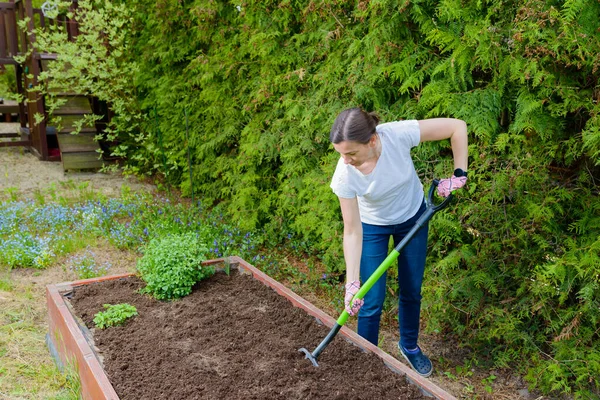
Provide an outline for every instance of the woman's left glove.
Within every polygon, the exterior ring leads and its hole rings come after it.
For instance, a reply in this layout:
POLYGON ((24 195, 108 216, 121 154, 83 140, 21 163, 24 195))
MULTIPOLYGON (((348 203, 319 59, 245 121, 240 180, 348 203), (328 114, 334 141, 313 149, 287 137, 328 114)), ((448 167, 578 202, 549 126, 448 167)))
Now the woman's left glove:
POLYGON ((361 307, 364 303, 364 300, 358 299, 352 302, 353 297, 354 297, 360 288, 360 281, 356 280, 345 285, 346 292, 345 293, 345 310, 352 316, 356 315, 361 307))
POLYGON ((437 187, 437 191, 439 196, 444 197, 448 197, 452 191, 463 187, 467 180, 467 176, 456 177, 454 174, 451 178, 445 179, 441 179, 437 187))

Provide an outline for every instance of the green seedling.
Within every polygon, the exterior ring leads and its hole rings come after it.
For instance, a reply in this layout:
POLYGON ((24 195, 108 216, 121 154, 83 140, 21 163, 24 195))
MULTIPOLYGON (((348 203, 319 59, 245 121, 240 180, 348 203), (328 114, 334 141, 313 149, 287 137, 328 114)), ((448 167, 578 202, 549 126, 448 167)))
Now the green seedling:
POLYGON ((137 310, 134 306, 126 303, 113 305, 109 304, 103 305, 106 310, 96 314, 93 321, 98 329, 103 329, 124 324, 131 317, 138 315, 137 310))

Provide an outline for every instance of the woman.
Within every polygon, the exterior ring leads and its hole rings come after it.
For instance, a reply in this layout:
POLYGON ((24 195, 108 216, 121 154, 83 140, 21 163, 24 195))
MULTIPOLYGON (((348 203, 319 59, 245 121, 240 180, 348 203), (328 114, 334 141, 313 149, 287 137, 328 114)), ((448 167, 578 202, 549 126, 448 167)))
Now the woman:
MULTIPOLYGON (((330 133, 330 140, 341 157, 337 165, 331 184, 332 191, 339 197, 344 225, 343 247, 346 266, 345 306, 350 315, 358 314, 358 334, 377 346, 380 318, 386 291, 385 273, 360 302, 349 303, 360 288, 360 281, 365 282, 387 256, 390 235, 396 246, 414 225, 425 209, 423 186, 418 177, 409 151, 421 142, 450 139, 453 154, 455 171, 451 178, 441 180, 438 186, 438 194, 446 198, 450 192, 463 186, 466 182, 468 152, 467 129, 465 122, 457 119, 445 118, 400 121, 381 124, 376 116, 359 108, 353 108, 341 112, 336 119, 330 133)), ((432 363, 418 346, 421 294, 427 247, 428 226, 426 223, 404 248, 398 258, 399 308, 400 351, 415 371, 426 378, 432 373, 432 363)))

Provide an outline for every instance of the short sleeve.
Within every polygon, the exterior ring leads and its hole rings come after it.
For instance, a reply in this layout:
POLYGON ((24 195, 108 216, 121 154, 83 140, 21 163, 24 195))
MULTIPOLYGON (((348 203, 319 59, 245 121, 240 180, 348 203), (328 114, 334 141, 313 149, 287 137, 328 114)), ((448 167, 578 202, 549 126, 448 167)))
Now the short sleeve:
POLYGON ((355 198, 357 194, 351 187, 349 180, 348 172, 347 167, 344 163, 342 158, 340 158, 333 176, 330 186, 333 191, 338 197, 345 198, 355 198))
POLYGON ((417 120, 406 120, 404 121, 397 121, 380 124, 376 128, 378 132, 384 133, 388 133, 402 143, 408 148, 416 147, 420 142, 420 128, 417 120))

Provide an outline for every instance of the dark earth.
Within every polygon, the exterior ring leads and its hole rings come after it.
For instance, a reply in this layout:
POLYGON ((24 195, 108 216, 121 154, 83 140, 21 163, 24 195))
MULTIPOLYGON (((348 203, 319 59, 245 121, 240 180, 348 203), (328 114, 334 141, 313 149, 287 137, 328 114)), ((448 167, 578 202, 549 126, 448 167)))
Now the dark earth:
POLYGON ((229 275, 219 272, 212 277, 197 284, 191 295, 175 301, 164 302, 136 292, 145 285, 138 277, 105 281, 75 288, 71 302, 75 312, 90 329, 106 372, 120 399, 404 399, 424 399, 420 389, 386 367, 378 356, 367 353, 338 335, 319 356, 319 367, 315 367, 297 350, 302 347, 313 350, 329 332, 329 328, 321 325, 312 317, 267 286, 247 275, 235 272, 229 275), (139 315, 131 319, 123 326, 104 329, 93 329, 94 314, 104 310, 103 304, 128 303, 136 307, 139 315))

